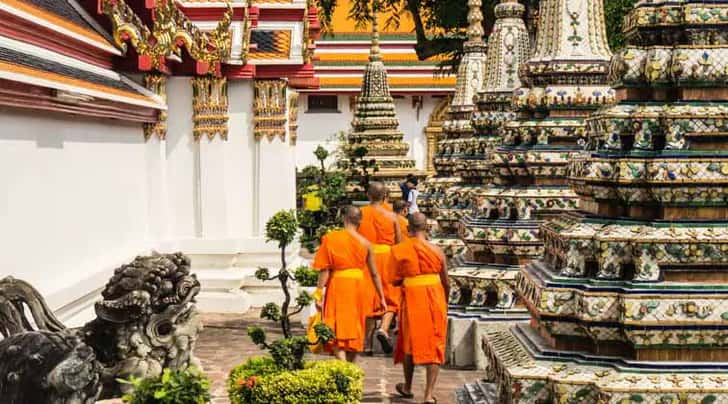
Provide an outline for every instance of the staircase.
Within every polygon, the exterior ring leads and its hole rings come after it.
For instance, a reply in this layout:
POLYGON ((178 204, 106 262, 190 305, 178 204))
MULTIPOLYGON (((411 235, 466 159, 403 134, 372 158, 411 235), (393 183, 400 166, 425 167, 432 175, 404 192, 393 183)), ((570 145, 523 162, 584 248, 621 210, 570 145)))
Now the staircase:
POLYGON ((486 382, 484 379, 473 383, 467 384, 461 388, 456 390, 456 399, 459 404, 498 404, 496 392, 495 384, 486 382))

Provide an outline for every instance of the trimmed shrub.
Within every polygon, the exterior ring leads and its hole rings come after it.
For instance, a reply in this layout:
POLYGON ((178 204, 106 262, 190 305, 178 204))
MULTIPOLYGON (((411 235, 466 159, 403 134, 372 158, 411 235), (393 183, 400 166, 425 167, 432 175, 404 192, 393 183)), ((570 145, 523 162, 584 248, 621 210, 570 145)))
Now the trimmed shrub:
POLYGON ((317 286, 318 280, 318 271, 302 266, 297 268, 294 272, 294 276, 299 286, 308 287, 313 287, 317 286))
POLYGON ((298 404, 339 404, 356 403, 361 400, 363 388, 363 371, 357 366, 347 362, 335 360, 307 362, 303 370, 286 371, 279 368, 271 358, 252 358, 232 371, 228 380, 228 391, 231 404, 263 403, 298 404))

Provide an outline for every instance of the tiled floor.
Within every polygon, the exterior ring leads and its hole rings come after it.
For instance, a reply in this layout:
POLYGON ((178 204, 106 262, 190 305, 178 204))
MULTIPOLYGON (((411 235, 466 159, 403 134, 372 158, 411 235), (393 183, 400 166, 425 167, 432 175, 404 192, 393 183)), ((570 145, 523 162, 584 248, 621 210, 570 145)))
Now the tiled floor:
MULTIPOLYGON (((272 339, 276 330, 270 322, 259 320, 255 312, 244 315, 207 314, 202 317, 205 327, 198 341, 196 354, 202 361, 205 373, 213 380, 213 404, 228 403, 225 385, 225 380, 230 369, 251 356, 265 354, 251 343, 246 333, 246 327, 255 324, 264 326, 272 339)), ((394 385, 402 380, 401 366, 394 366, 390 358, 380 357, 362 357, 358 363, 365 370, 364 396, 362 402, 369 403, 416 403, 421 401, 424 378, 424 371, 418 370, 415 381, 415 393, 420 392, 415 396, 418 401, 390 398, 390 394, 394 392, 394 385)), ((442 369, 435 396, 442 403, 455 403, 454 393, 455 389, 482 376, 482 372, 442 369)))

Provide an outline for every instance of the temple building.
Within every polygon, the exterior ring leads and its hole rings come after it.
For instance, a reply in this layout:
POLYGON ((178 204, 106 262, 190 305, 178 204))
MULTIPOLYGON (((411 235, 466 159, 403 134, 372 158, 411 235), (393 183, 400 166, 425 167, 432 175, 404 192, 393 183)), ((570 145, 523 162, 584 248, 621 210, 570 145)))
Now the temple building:
POLYGON ((279 254, 275 245, 267 244, 263 234, 266 220, 279 210, 295 208, 295 108, 290 108, 297 91, 318 87, 311 56, 319 28, 316 12, 306 1, 292 0, 283 5, 275 1, 236 2, 87 0, 26 1, 4 0, 0 2, 0 123, 0 150, 2 195, 2 268, 36 286, 63 320, 74 324, 74 317, 83 317, 113 268, 151 251, 183 251, 192 258, 193 268, 203 285, 198 304, 204 310, 241 312, 256 302, 256 293, 266 289, 249 281, 259 265, 276 264, 279 254))
MULTIPOLYGON (((332 32, 324 34, 316 40, 313 61, 315 74, 319 81, 319 86, 301 90, 298 107, 300 125, 298 146, 296 152, 296 164, 299 168, 316 163, 313 151, 318 145, 323 145, 332 151, 336 149, 338 142, 337 134, 349 132, 356 108, 356 99, 362 88, 364 75, 369 62, 372 24, 356 24, 348 15, 352 3, 347 0, 339 0, 332 21, 332 32)), ((407 156, 415 161, 415 170, 434 173, 432 162, 436 139, 441 130, 443 114, 448 95, 452 94, 455 83, 455 76, 440 72, 439 64, 442 59, 436 58, 420 61, 415 51, 416 40, 413 23, 408 13, 402 13, 399 19, 399 26, 388 25, 391 15, 382 11, 377 20, 380 33, 379 44, 382 62, 387 73, 389 89, 394 99, 400 130, 404 135, 404 142, 410 145, 407 156)))

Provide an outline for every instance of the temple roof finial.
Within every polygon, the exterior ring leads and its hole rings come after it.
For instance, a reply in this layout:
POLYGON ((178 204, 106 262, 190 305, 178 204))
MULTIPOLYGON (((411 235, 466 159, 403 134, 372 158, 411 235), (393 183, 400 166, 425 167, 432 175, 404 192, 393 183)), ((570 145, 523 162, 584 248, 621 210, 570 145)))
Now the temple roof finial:
POLYGON ((483 16, 481 9, 482 1, 480 0, 468 0, 468 7, 469 9, 467 18, 469 25, 467 33, 468 37, 468 42, 482 42, 484 31, 482 26, 483 16))
POLYGON ((378 19, 377 13, 378 5, 378 1, 374 0, 372 6, 372 33, 370 55, 370 62, 381 61, 380 46, 379 42, 378 19))

